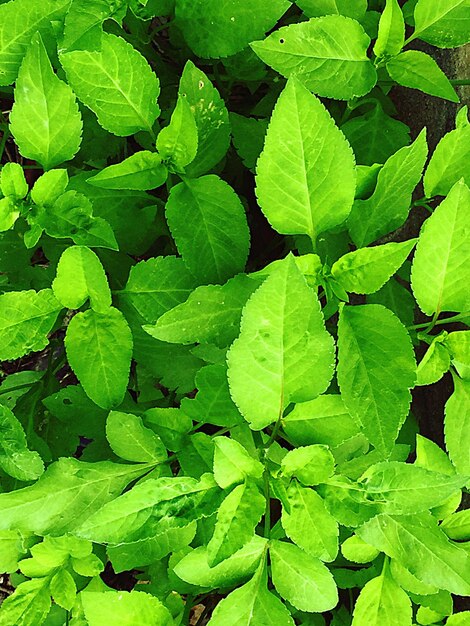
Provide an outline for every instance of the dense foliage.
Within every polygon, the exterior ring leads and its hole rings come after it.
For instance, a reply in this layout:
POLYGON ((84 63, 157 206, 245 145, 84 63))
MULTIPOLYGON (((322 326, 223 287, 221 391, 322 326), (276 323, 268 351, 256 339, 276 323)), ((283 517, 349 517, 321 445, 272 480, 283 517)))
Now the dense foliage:
POLYGON ((469 611, 452 612, 455 597, 470 596, 470 512, 461 504, 470 476, 470 129, 466 107, 459 109, 455 127, 429 155, 425 129, 411 140, 409 128, 398 119, 389 92, 397 84, 458 104, 455 88, 426 49, 458 47, 470 41, 470 0, 368 0, 167 0, 13 0, 0 3, 0 156, 0 358, 4 363, 0 392, 0 572, 8 572, 15 591, 1 604, 0 626, 164 626, 208 623, 212 626, 354 626, 469 625, 469 611), (449 381, 445 418, 445 450, 424 435, 410 409, 413 388, 431 386, 445 376, 449 381))

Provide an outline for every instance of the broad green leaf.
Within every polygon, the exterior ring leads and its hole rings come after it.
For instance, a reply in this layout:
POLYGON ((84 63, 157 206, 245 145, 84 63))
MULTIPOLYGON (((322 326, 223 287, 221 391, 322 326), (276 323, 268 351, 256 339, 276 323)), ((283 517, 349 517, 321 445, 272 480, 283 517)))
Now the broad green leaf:
POLYGON ((404 45, 405 39, 405 24, 403 14, 400 6, 397 0, 386 0, 385 9, 381 15, 379 23, 377 40, 374 46, 374 53, 377 57, 394 56, 399 54, 404 45))
POLYGON ((294 626, 294 622, 288 610, 278 597, 268 591, 267 584, 266 566, 263 559, 252 579, 247 583, 233 591, 217 605, 208 624, 208 626, 246 626, 294 626))
POLYGON ((194 177, 205 174, 215 166, 225 155, 230 143, 230 126, 228 114, 224 101, 207 76, 188 59, 183 70, 179 87, 179 95, 187 101, 190 106, 196 123, 198 142, 196 158, 185 168, 186 175, 194 177))
POLYGON ((446 622, 446 626, 465 626, 470 618, 470 611, 463 611, 449 616, 446 622))
POLYGON ((285 77, 295 76, 311 91, 320 96, 342 100, 347 100, 368 94, 375 85, 377 80, 376 70, 366 54, 371 40, 357 21, 340 15, 329 15, 319 19, 312 19, 306 22, 295 23, 276 30, 263 41, 256 41, 250 46, 262 60, 285 77))
POLYGON ((264 148, 257 165, 256 191, 260 207, 273 227, 282 234, 307 234, 314 241, 319 234, 343 223, 349 215, 354 197, 356 177, 353 154, 348 143, 321 102, 296 80, 290 80, 277 102, 270 122, 264 148), (336 183, 341 178, 341 187, 336 183))
POLYGON ((105 409, 109 409, 118 406, 122 401, 127 388, 133 343, 130 329, 122 313, 116 309, 111 307, 103 313, 92 310, 79 313, 72 318, 67 329, 65 344, 68 361, 88 396, 99 406, 105 409))
POLYGON ((9 85, 14 82, 27 48, 30 44, 33 36, 37 31, 44 37, 50 40, 53 34, 53 22, 62 22, 71 0, 46 0, 42 1, 20 0, 13 0, 0 7, 0 85, 9 85))
POLYGON ((2 167, 0 171, 0 188, 1 192, 4 196, 11 197, 14 201, 23 199, 28 194, 28 185, 22 168, 20 164, 11 162, 7 162, 2 167))
POLYGON ((399 84, 410 88, 417 89, 425 93, 458 103, 460 101, 458 96, 449 80, 433 58, 426 53, 415 50, 408 50, 389 60, 386 65, 388 72, 393 80, 399 84))
POLYGON ((67 75, 68 82, 81 101, 95 113, 101 126, 113 134, 120 136, 131 135, 141 130, 152 132, 152 127, 159 112, 157 101, 160 89, 158 80, 145 59, 137 50, 123 39, 112 34, 103 34, 101 51, 96 52, 78 50, 61 54, 60 59, 67 75))
POLYGON ((214 533, 207 546, 208 563, 212 567, 229 557, 248 543, 254 536, 256 527, 265 511, 265 499, 255 484, 251 481, 247 481, 237 486, 229 493, 221 504, 217 512, 217 520, 214 529, 214 533))
POLYGON ((369 294, 378 291, 402 265, 415 245, 417 240, 412 239, 401 243, 390 243, 372 247, 360 249, 346 254, 333 264, 331 271, 332 275, 346 291, 361 294, 369 294))
POLYGON ((87 463, 71 458, 63 458, 49 466, 39 480, 32 485, 15 491, 0 494, 0 505, 2 512, 0 526, 1 530, 15 528, 40 535, 51 534, 57 536, 69 532, 80 525, 105 504, 120 494, 127 485, 147 471, 146 467, 117 464, 109 462, 87 463))
POLYGON ((470 219, 470 191, 463 181, 459 181, 452 189, 447 197, 426 221, 420 234, 413 262, 411 280, 413 292, 421 310, 428 315, 448 311, 466 312, 470 310, 470 291, 468 287, 470 279, 470 249, 467 230, 470 219))
POLYGON ((162 408, 157 407, 146 410, 143 416, 144 424, 154 431, 168 449, 175 452, 182 448, 185 435, 191 431, 193 426, 192 420, 182 409, 172 408, 162 408))
POLYGON ((435 586, 426 584, 417 578, 395 559, 390 559, 390 570, 393 577, 398 584, 406 591, 412 593, 424 595, 437 594, 438 590, 435 586))
MULTIPOLYGON (((322 281, 323 275, 323 264, 319 254, 308 253, 298 256, 294 256, 295 263, 302 274, 303 274, 306 281, 309 286, 314 288, 318 288, 322 281)), ((262 269, 249 274, 250 277, 263 280, 272 274, 273 270, 279 267, 285 262, 285 258, 276 260, 270 263, 262 269)))
POLYGON ((103 31, 102 26, 104 21, 111 18, 120 23, 126 12, 128 2, 125 0, 72 0, 70 7, 65 19, 64 34, 61 44, 62 48, 69 51, 74 50, 82 50, 95 51, 100 49, 103 31))
POLYGON ((172 236, 185 263, 191 272, 201 281, 220 283, 244 270, 249 248, 249 232, 244 209, 240 200, 231 187, 218 176, 210 175, 194 180, 188 179, 172 188, 166 207, 166 215, 172 236))
POLYGON ((409 326, 413 325, 415 305, 415 301, 409 289, 403 285, 394 278, 392 278, 378 291, 373 294, 367 296, 366 301, 371 304, 379 304, 384 306, 393 312, 405 326, 409 326))
POLYGON ((223 489, 230 487, 245 480, 249 477, 257 479, 262 477, 264 470, 262 463, 248 454, 244 447, 236 440, 226 437, 219 436, 214 438, 215 447, 214 460, 214 477, 218 485, 223 489))
POLYGON ((256 535, 240 550, 214 567, 209 567, 206 547, 202 546, 191 551, 176 564, 174 571, 179 578, 193 585, 209 588, 230 587, 246 579, 249 575, 254 573, 266 548, 267 540, 256 535))
POLYGON ((187 415, 197 422, 202 422, 219 426, 231 427, 243 421, 242 417, 231 397, 228 384, 227 375, 227 368, 225 364, 214 364, 200 368, 196 375, 195 384, 198 391, 195 398, 183 398, 181 402, 181 407, 187 415))
POLYGON ((281 463, 281 467, 283 475, 297 478, 303 485, 310 486, 325 482, 334 474, 334 458, 327 446, 321 445, 309 445, 311 446, 299 447, 289 451, 283 458, 281 463))
POLYGON ((96 542, 118 544, 135 539, 136 532, 143 528, 143 536, 154 536, 159 533, 152 527, 151 521, 158 522, 169 516, 173 517, 174 526, 185 526, 195 519, 211 514, 218 507, 220 498, 214 498, 215 492, 220 493, 219 488, 208 473, 200 482, 190 477, 180 477, 149 479, 142 482, 126 493, 101 507, 99 511, 88 517, 76 532, 80 536, 96 542))
POLYGON ((415 31, 412 38, 418 38, 435 46, 443 48, 452 48, 464 45, 470 41, 470 3, 466 0, 434 0, 430 3, 425 0, 419 0, 414 12, 415 31))
POLYGON ((354 534, 346 539, 341 546, 341 552, 346 559, 352 562, 364 564, 373 561, 380 553, 377 549, 369 545, 356 535, 354 534))
POLYGON ((467 107, 463 107, 460 112, 464 114, 463 123, 457 123, 456 129, 446 134, 438 144, 431 158, 424 177, 424 189, 428 198, 438 195, 443 196, 447 195, 455 184, 462 178, 470 186, 470 125, 467 119, 467 107))
POLYGON ((130 592, 122 591, 114 591, 98 592, 85 590, 80 594, 81 602, 87 622, 89 626, 105 626, 111 623, 115 626, 170 626, 174 623, 171 614, 158 598, 147 593, 134 590, 130 592))
POLYGON ((72 159, 78 151, 81 143, 82 121, 74 93, 70 87, 63 82, 55 75, 40 35, 35 35, 20 67, 14 94, 15 98, 10 117, 10 128, 22 156, 37 161, 47 170, 63 162, 72 159))
POLYGON ((111 294, 103 267, 99 259, 93 251, 84 246, 71 246, 64 251, 59 260, 56 276, 52 285, 53 292, 59 302, 65 307, 71 309, 79 309, 89 297, 92 308, 99 312, 105 312, 111 305, 111 294))
POLYGON ((454 331, 456 332, 449 333, 445 339, 445 345, 451 353, 452 362, 460 377, 466 380, 470 379, 470 331, 454 331))
POLYGON ((416 385, 419 386, 432 384, 440 380, 445 373, 449 370, 451 361, 449 352, 441 341, 433 340, 419 364, 417 370, 417 378, 416 385))
POLYGON ((245 48, 251 41, 262 36, 273 27, 289 7, 290 3, 286 0, 272 0, 268 5, 261 0, 240 0, 235 3, 228 0, 178 0, 176 7, 176 22, 191 49, 199 56, 205 58, 217 58, 230 56, 245 48), (196 23, 198 28, 193 28, 196 23))
POLYGON ((446 453, 434 442, 418 434, 416 435, 416 458, 415 465, 437 472, 451 476, 455 474, 455 469, 446 453))
POLYGON ((470 540, 470 509, 465 509, 452 514, 448 517, 444 519, 440 526, 440 527, 450 539, 457 541, 466 541, 470 540))
POLYGON ((159 132, 156 143, 157 149, 163 160, 169 164, 169 167, 177 171, 184 171, 184 168, 192 162, 196 156, 198 148, 198 131, 194 114, 187 98, 180 95, 177 100, 176 105, 171 117, 169 124, 159 132))
POLYGON ((396 316, 383 306, 370 304, 361 306, 344 306, 341 312, 338 328, 338 380, 344 402, 348 410, 362 428, 365 435, 378 451, 386 457, 389 453, 408 414, 411 399, 410 389, 415 385, 416 365, 412 345, 408 333, 396 316))
POLYGON ((359 428, 347 410, 340 394, 322 395, 309 402, 298 403, 288 415, 283 418, 282 423, 283 428, 290 438, 296 445, 325 444, 331 447, 335 447, 358 433, 359 428))
POLYGON ((149 151, 140 151, 129 157, 120 163, 107 167, 97 174, 89 178, 88 182, 93 185, 101 188, 110 189, 145 190, 152 190, 159 187, 165 183, 168 172, 166 167, 162 162, 160 155, 149 151))
POLYGON ((408 596, 394 580, 387 567, 381 575, 369 581, 360 592, 354 608, 352 626, 362 626, 366 624, 372 626, 412 626, 412 605, 408 596))
POLYGON ((57 571, 50 581, 50 593, 56 604, 57 604, 69 612, 72 608, 76 599, 77 590, 75 582, 71 574, 65 568, 57 571))
POLYGON ((320 306, 314 290, 309 288, 290 255, 266 280, 249 300, 243 311, 240 336, 232 345, 227 356, 230 392, 239 410, 254 430, 260 430, 280 418, 284 410, 290 403, 311 400, 325 391, 331 379, 334 366, 334 341, 325 328, 320 306))
POLYGON ((68 174, 66 169, 56 169, 46 172, 37 179, 31 191, 31 198, 34 203, 39 206, 52 206, 59 197, 66 191, 69 180, 68 174))
MULTIPOLYGON (((362 115, 354 117, 341 125, 341 129, 353 149, 358 164, 371 166, 384 163, 396 152, 410 143, 410 129, 406 124, 387 115, 377 100, 373 109, 362 115)), ((356 191, 356 198, 364 199, 359 195, 356 191)), ((375 187, 376 176, 374 183, 371 192, 375 187)), ((365 198, 371 195, 369 192, 365 198)))
POLYGON ((55 238, 70 238, 78 245, 109 248, 114 250, 118 249, 112 228, 106 220, 93 216, 93 207, 89 199, 84 195, 75 191, 67 191, 58 198, 51 207, 41 208, 37 215, 31 223, 36 224, 45 230, 48 235, 55 238))
POLYGON ((21 481, 29 481, 37 479, 44 472, 44 465, 40 456, 36 451, 32 451, 28 449, 25 433, 21 424, 10 409, 0 404, 0 431, 2 434, 0 441, 0 465, 6 473, 21 481))
POLYGON ((432 585, 459 595, 468 595, 470 591, 470 557, 464 550, 449 542, 445 534, 437 527, 437 523, 431 515, 425 514, 402 516, 393 516, 381 514, 368 521, 356 531, 359 536, 367 542, 399 562, 422 582, 432 585))
POLYGON ((111 411, 107 419, 106 426, 106 435, 112 449, 118 456, 126 460, 136 462, 141 462, 156 463, 164 461, 167 457, 166 449, 159 437, 151 430, 144 426, 141 417, 134 415, 117 411, 111 411))
POLYGON ((145 326, 144 329, 152 336, 163 341, 186 344, 199 343, 214 343, 220 347, 224 347, 231 344, 239 333, 242 310, 248 299, 259 285, 259 282, 243 274, 234 277, 222 286, 216 285, 200 286, 193 291, 185 302, 163 314, 154 326, 145 326))
POLYGON ((360 21, 365 15, 367 8, 367 0, 296 0, 296 3, 308 17, 320 17, 326 15, 338 14, 353 18, 360 21))
POLYGON ((48 587, 48 580, 45 578, 37 578, 20 583, 14 593, 5 599, 0 610, 0 626, 11 626, 12 624, 24 626, 36 626, 43 623, 51 607, 50 593, 48 587))
POLYGON ((11 229, 20 215, 20 212, 14 201, 11 197, 0 198, 0 232, 7 231, 11 229))
POLYGON ((281 521, 287 536, 298 546, 311 556, 329 562, 334 560, 338 552, 338 524, 325 507, 323 499, 312 489, 303 487, 295 479, 287 488, 287 499, 289 506, 289 511, 283 506, 281 521))
POLYGON ((303 611, 320 613, 331 610, 338 602, 338 592, 332 574, 320 560, 313 558, 297 546, 289 543, 278 541, 272 541, 269 548, 271 563, 273 584, 280 595, 297 609, 303 611))
POLYGON ((402 148, 395 154, 389 158, 379 173, 376 189, 371 197, 366 200, 356 200, 351 211, 348 222, 351 236, 355 244, 359 247, 365 246, 396 229, 404 223, 407 218, 411 205, 411 196, 421 177, 427 155, 426 131, 424 129, 411 146, 402 148))
POLYGON ((268 120, 245 117, 236 113, 230 113, 230 119, 232 130, 232 138, 233 144, 238 154, 246 167, 253 171, 255 170, 257 160, 263 148, 268 124, 268 120))
POLYGON ((454 387, 454 391, 445 406, 445 438, 446 448, 450 458, 459 473, 469 477, 470 473, 470 381, 461 379, 457 375, 453 375, 454 387))
POLYGON ((464 486, 466 479, 459 476, 450 476, 426 469, 417 465, 388 461, 374 465, 366 471, 361 480, 365 485, 366 490, 370 497, 380 502, 381 510, 391 514, 409 514, 424 511, 440 505, 464 486))
POLYGON ((120 296, 124 302, 130 304, 143 320, 148 323, 154 323, 167 311, 175 307, 186 300, 196 285, 196 281, 181 259, 170 256, 153 258, 140 262, 132 268, 126 285, 120 296))
POLYGON ((48 335, 54 325, 62 306, 55 297, 51 289, 45 289, 38 292, 32 290, 0 294, 0 360, 7 360, 16 359, 26 354, 44 349, 48 344, 48 335))

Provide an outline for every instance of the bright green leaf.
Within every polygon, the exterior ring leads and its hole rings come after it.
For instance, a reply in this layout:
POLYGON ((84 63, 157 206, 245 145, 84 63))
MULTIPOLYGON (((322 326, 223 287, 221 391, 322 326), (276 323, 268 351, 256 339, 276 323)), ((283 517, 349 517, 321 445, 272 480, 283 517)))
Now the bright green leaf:
POLYGON ((6 406, 0 405, 0 430, 2 434, 0 441, 0 465, 6 473, 21 481, 29 481, 37 479, 44 472, 44 465, 40 456, 36 451, 32 451, 28 449, 25 433, 20 423, 12 412, 6 406))
POLYGON ((404 45, 405 37, 405 24, 401 8, 397 0, 386 0, 385 8, 380 18, 379 24, 378 37, 373 49, 374 53, 377 57, 394 56, 399 54, 404 45))
POLYGON ((88 179, 89 183, 100 188, 111 189, 146 190, 152 190, 159 187, 165 183, 168 172, 159 155, 149 151, 140 151, 129 157, 120 163, 106 168, 94 176, 88 179))
POLYGON ((214 477, 217 483, 222 489, 226 489, 251 477, 257 479, 262 477, 264 470, 264 466, 256 459, 249 455, 245 449, 240 443, 233 439, 226 437, 219 436, 214 439, 215 446, 214 463, 214 477))
POLYGON ((171 117, 169 125, 162 129, 157 138, 156 146, 163 160, 169 162, 169 165, 177 171, 184 171, 184 168, 192 162, 196 156, 198 148, 198 131, 195 118, 191 106, 185 97, 179 96, 174 110, 171 117))
POLYGON ((426 0, 418 0, 414 13, 415 31, 412 38, 419 38, 433 45, 443 48, 452 48, 464 45, 470 41, 470 19, 469 10, 470 6, 468 0, 434 0, 430 3, 426 0))
POLYGON ((158 598, 147 593, 134 590, 130 592, 118 591, 95 592, 84 590, 80 596, 85 616, 89 626, 105 626, 111 623, 115 626, 170 626, 174 623, 170 613, 158 598))
POLYGON ((453 375, 454 391, 445 405, 445 441, 447 450, 452 461, 458 472, 469 477, 470 475, 470 381, 460 379, 457 375, 453 375))
POLYGON ((11 162, 7 162, 2 167, 0 171, 0 188, 1 192, 4 196, 11 197, 14 201, 23 199, 28 194, 28 185, 22 168, 20 164, 11 162))
POLYGON ((310 486, 325 482, 331 477, 334 472, 334 458, 327 446, 321 445, 309 445, 311 446, 299 447, 289 451, 282 459, 281 466, 283 475, 290 477, 293 476, 299 480, 303 485, 310 486))
POLYGON ((106 436, 113 451, 120 457, 126 460, 136 462, 141 462, 156 463, 164 461, 167 457, 166 449, 157 435, 143 424, 141 417, 126 413, 115 411, 111 411, 107 419, 106 426, 106 436))

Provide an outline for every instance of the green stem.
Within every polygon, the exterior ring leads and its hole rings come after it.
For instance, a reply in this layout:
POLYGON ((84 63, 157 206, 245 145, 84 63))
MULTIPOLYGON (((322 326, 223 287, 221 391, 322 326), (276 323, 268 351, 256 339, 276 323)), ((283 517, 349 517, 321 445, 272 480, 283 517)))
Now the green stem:
POLYGON ((10 135, 10 132, 8 128, 4 131, 0 144, 0 160, 3 156, 3 154, 5 150, 6 144, 10 135))
POLYGON ((0 389, 0 395, 11 393, 15 391, 31 387, 39 381, 35 381, 28 383, 24 383, 24 384, 11 387, 3 389, 0 389))
MULTIPOLYGON (((452 317, 434 321, 433 323, 433 327, 435 326, 467 320, 470 316, 470 311, 468 312, 461 313, 452 317)), ((430 322, 426 322, 426 323, 410 326, 407 327, 407 330, 418 330, 425 329, 430 326, 430 322)))
POLYGON ((185 607, 181 622, 182 624, 187 625, 189 624, 189 621, 194 599, 195 599, 195 595, 187 595, 185 603, 185 607))
POLYGON ((470 84, 470 79, 451 79, 450 82, 453 86, 469 86, 470 84))
POLYGON ((276 439, 281 426, 282 412, 282 410, 268 440, 264 445, 263 447, 267 449, 268 449, 275 440, 276 439))

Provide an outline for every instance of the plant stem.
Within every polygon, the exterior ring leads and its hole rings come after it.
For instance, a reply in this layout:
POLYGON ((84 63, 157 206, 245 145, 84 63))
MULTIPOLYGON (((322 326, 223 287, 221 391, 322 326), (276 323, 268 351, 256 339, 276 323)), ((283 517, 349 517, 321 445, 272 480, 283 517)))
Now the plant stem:
POLYGON ((3 154, 5 150, 6 144, 10 135, 10 132, 8 128, 6 128, 3 133, 3 135, 0 144, 0 160, 3 156, 3 154))
MULTIPOLYGON (((452 323, 467 320, 470 316, 470 312, 466 312, 458 314, 452 317, 434 321, 432 327, 449 323, 452 323)), ((407 330, 418 330, 425 329, 430 326, 430 322, 426 322, 426 323, 409 326, 408 325, 407 330)))
POLYGON ((470 85, 470 79, 451 79, 450 82, 453 86, 466 86, 470 85))
POLYGON ((192 608, 195 597, 194 595, 187 595, 185 603, 185 607, 181 622, 182 624, 187 625, 189 624, 189 621, 192 608))

